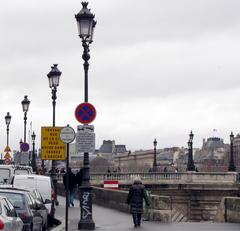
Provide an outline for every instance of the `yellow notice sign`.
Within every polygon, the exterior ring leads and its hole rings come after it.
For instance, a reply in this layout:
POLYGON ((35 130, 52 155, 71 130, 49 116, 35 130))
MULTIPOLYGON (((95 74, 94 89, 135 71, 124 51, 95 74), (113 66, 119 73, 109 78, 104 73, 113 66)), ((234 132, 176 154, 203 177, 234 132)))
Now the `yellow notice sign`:
POLYGON ((62 128, 63 127, 41 127, 41 159, 44 160, 65 160, 66 146, 60 139, 60 132, 62 128))

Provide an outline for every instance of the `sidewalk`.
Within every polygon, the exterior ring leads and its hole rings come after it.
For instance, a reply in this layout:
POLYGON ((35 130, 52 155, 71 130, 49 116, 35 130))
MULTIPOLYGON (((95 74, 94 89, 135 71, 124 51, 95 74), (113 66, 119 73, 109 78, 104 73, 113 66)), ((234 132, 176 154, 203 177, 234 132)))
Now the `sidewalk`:
MULTIPOLYGON (((207 223, 203 222, 199 223, 164 223, 144 221, 143 220, 141 228, 134 228, 133 226, 131 214, 126 214, 115 210, 104 208, 99 206, 93 205, 93 219, 95 223, 96 230, 103 231, 129 231, 133 230, 160 231, 213 231, 240 231, 240 224, 222 223, 207 223)), ((74 201, 75 207, 69 207, 69 216, 68 231, 78 231, 78 223, 80 219, 80 213, 79 202, 76 200, 74 201)), ((50 230, 53 231, 65 231, 65 197, 58 197, 60 204, 56 209, 56 217, 62 221, 61 225, 50 230)))

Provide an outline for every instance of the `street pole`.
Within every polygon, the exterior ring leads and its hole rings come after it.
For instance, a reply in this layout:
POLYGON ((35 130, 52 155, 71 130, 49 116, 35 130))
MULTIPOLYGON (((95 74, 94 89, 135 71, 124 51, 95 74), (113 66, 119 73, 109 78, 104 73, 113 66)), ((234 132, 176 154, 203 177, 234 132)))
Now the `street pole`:
POLYGON ((190 134, 189 134, 188 149, 188 158, 187 171, 195 171, 195 167, 193 159, 193 138, 194 134, 193 136, 192 130, 190 134))
MULTIPOLYGON (((52 124, 54 128, 55 126, 55 113, 57 94, 56 96, 57 90, 58 85, 59 87, 59 82, 61 74, 61 73, 57 67, 57 64, 53 64, 52 68, 51 66, 51 71, 47 74, 49 81, 49 87, 51 88, 52 98, 53 113, 52 124)), ((57 199, 57 180, 58 180, 56 172, 56 160, 52 160, 51 176, 54 188, 55 194, 55 203, 57 207, 59 204, 58 200, 57 199)), ((42 164, 44 164, 43 162, 42 164)))
POLYGON ((233 150, 233 146, 234 136, 232 132, 231 131, 230 138, 230 157, 228 171, 231 171, 235 172, 236 171, 236 167, 234 161, 233 150))
MULTIPOLYGON (((79 36, 82 40, 83 52, 82 58, 84 61, 83 68, 84 66, 84 95, 85 103, 89 102, 88 101, 88 73, 89 65, 88 60, 90 59, 89 48, 89 44, 92 43, 93 31, 97 21, 94 21, 94 16, 87 7, 88 3, 86 2, 82 2, 82 8, 80 12, 75 16, 78 26, 79 36)), ((95 229, 95 224, 92 217, 92 188, 90 184, 90 174, 89 153, 84 151, 83 170, 83 175, 82 184, 80 188, 80 206, 81 211, 80 220, 78 224, 78 229, 82 229, 91 230, 95 229)))
POLYGON ((153 172, 156 172, 157 170, 157 163, 156 150, 157 143, 156 138, 153 143, 154 145, 154 157, 153 168, 153 172))
POLYGON ((32 163, 31 161, 33 172, 37 173, 36 172, 37 169, 36 162, 35 147, 35 140, 36 136, 33 130, 32 137, 32 163))

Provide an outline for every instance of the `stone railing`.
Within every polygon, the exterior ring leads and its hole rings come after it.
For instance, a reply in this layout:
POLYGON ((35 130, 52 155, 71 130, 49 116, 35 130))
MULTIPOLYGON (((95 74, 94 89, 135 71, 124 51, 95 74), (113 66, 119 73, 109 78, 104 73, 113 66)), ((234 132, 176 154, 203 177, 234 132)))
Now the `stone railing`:
POLYGON ((170 183, 174 183, 181 184, 188 183, 186 184, 193 183, 210 183, 208 184, 216 183, 223 184, 221 183, 227 184, 225 183, 233 184, 239 182, 238 173, 234 172, 219 173, 199 172, 186 172, 182 173, 128 173, 111 173, 107 174, 97 173, 91 173, 91 184, 103 184, 103 180, 118 180, 122 184, 132 184, 134 177, 140 177, 144 184, 149 184, 170 183))
MULTIPOLYGON (((218 184, 234 184, 240 182, 240 174, 235 172, 211 172, 213 173, 205 172, 186 172, 180 173, 182 172, 174 173, 144 173, 141 172, 137 173, 91 173, 91 184, 96 185, 102 185, 104 180, 118 180, 120 184, 131 184, 135 177, 140 177, 144 184, 157 184, 161 183, 183 184, 200 183, 213 184, 211 183, 218 184)), ((58 181, 62 183, 62 176, 60 173, 58 176, 58 181)))

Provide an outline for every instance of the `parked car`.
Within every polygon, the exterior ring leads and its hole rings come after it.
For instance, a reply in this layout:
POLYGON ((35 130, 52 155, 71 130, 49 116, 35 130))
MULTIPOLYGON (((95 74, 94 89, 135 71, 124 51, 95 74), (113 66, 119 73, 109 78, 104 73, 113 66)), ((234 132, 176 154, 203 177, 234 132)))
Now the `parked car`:
POLYGON ((22 220, 24 225, 23 226, 23 231, 42 231, 43 223, 43 219, 40 213, 38 212, 39 208, 34 202, 34 200, 28 191, 23 189, 18 189, 10 186, 8 187, 5 185, 1 185, 0 188, 0 196, 5 196, 13 205, 18 215, 22 220))
POLYGON ((31 208, 32 206, 33 210, 37 208, 37 211, 40 213, 43 220, 42 227, 42 231, 46 231, 48 227, 48 210, 45 205, 45 203, 48 203, 48 199, 44 200, 46 201, 44 202, 42 197, 38 189, 28 187, 24 187, 12 186, 20 190, 22 189, 28 191, 30 194, 31 203, 30 206, 31 208))
POLYGON ((48 176, 36 175, 30 174, 32 175, 17 175, 13 176, 12 181, 12 185, 15 186, 23 186, 38 189, 48 210, 48 214, 51 214, 53 217, 55 213, 55 212, 52 205, 54 202, 55 198, 55 194, 52 182, 50 177, 48 176))
POLYGON ((9 200, 5 197, 1 197, 0 195, 0 230, 3 231, 22 231, 23 225, 23 223, 20 217, 19 218, 13 206, 9 200))
POLYGON ((32 167, 28 166, 24 166, 10 165, 0 165, 0 183, 10 183, 13 176, 14 175, 25 174, 23 175, 29 174, 33 174, 32 167))

